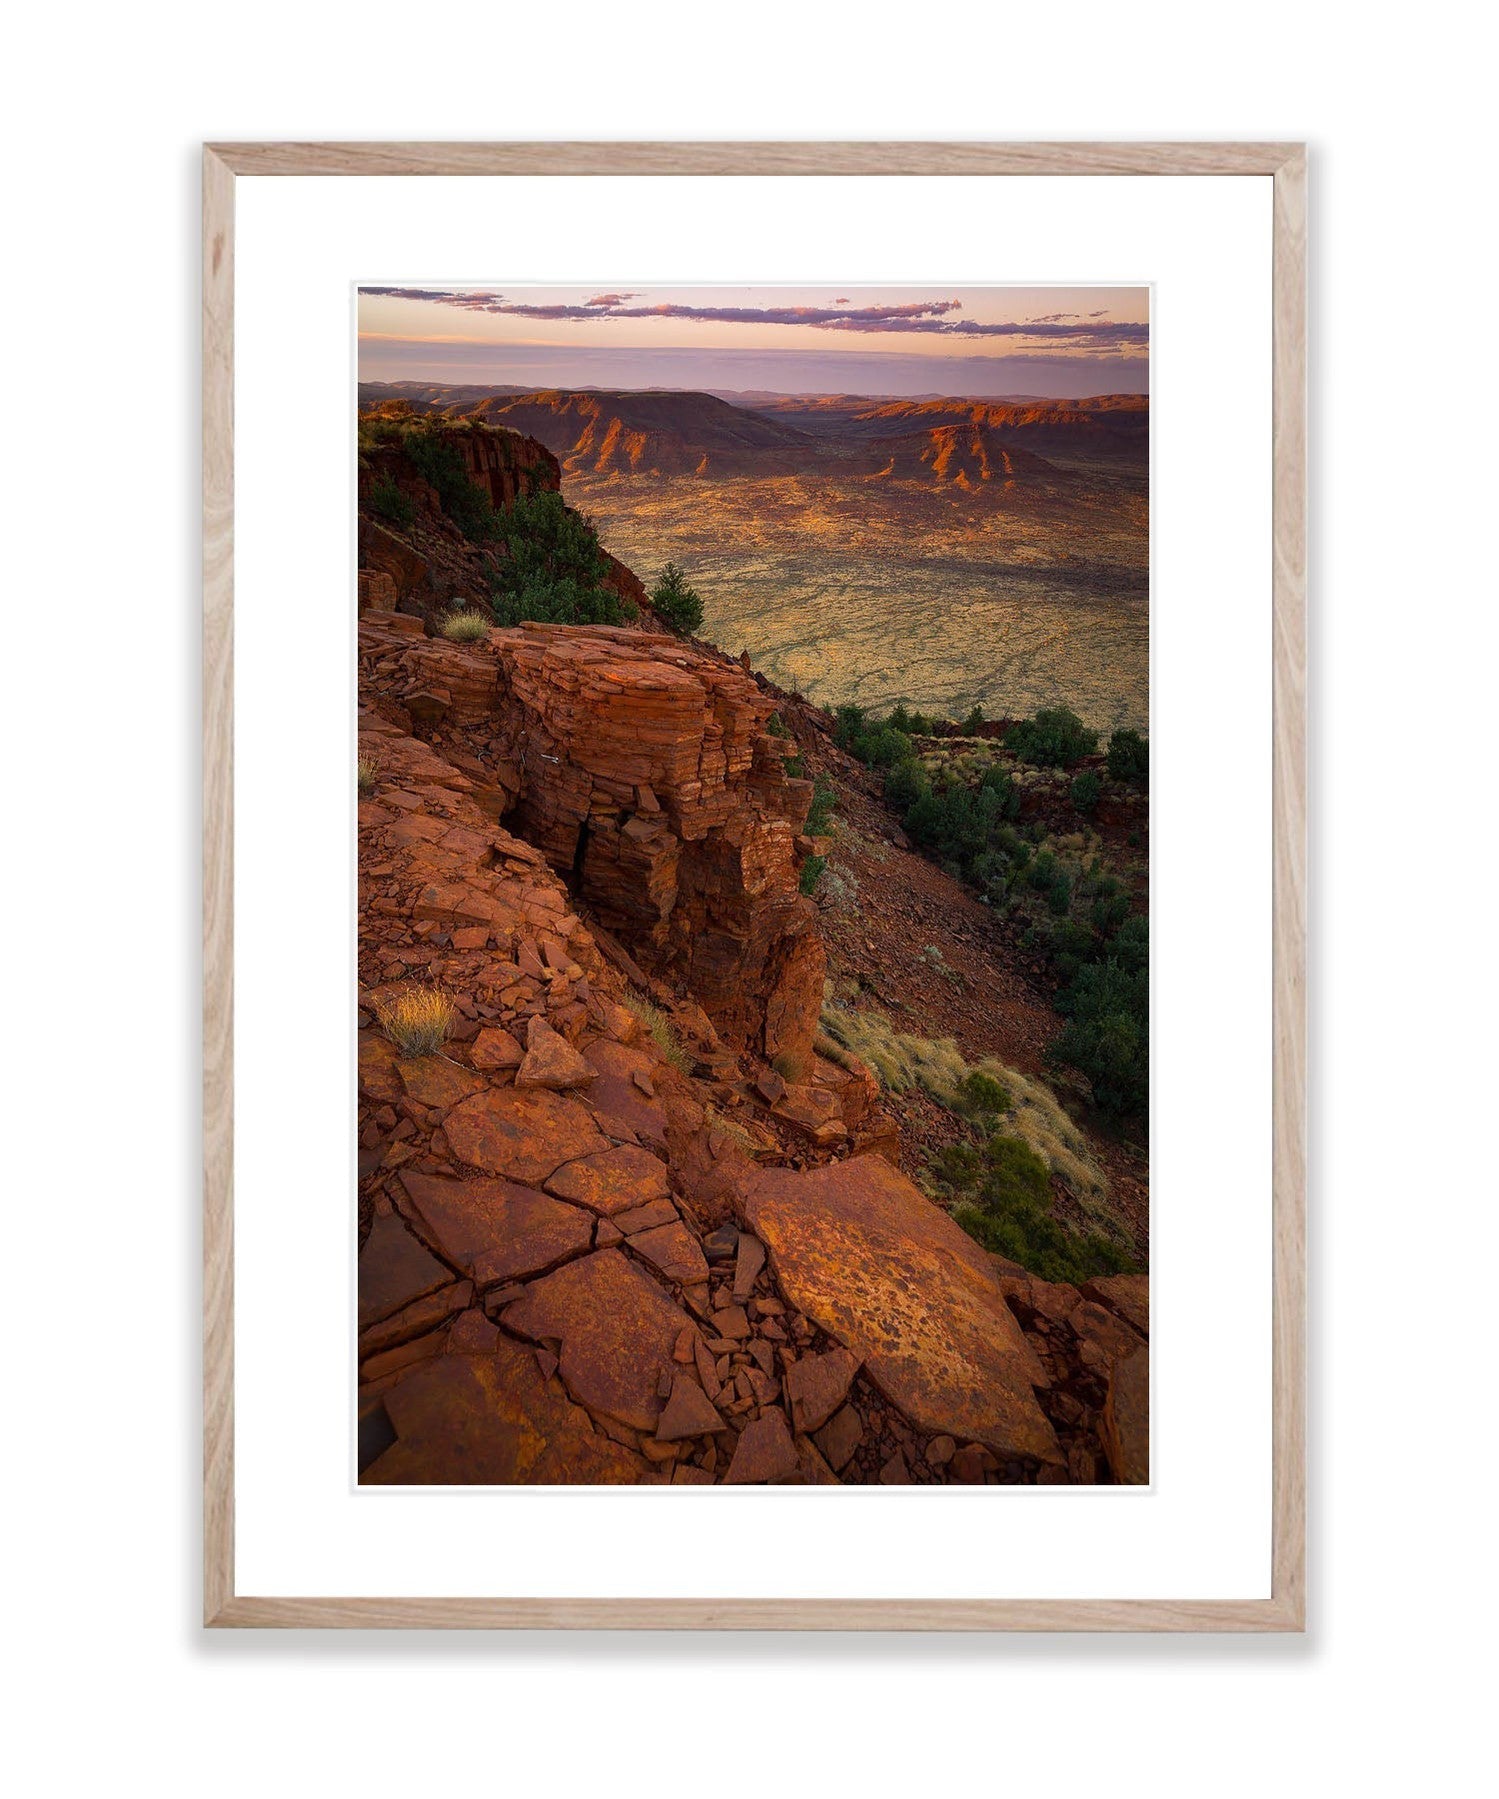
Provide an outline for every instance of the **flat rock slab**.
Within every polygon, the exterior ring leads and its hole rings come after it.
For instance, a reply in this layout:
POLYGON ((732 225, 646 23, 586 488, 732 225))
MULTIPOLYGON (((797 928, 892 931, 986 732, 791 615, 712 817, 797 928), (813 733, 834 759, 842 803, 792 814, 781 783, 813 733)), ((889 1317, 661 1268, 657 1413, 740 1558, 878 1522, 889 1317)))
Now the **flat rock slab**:
POLYGON ((676 1340, 692 1322, 655 1281, 618 1249, 603 1249, 568 1264, 532 1284, 503 1314, 503 1325, 534 1340, 560 1340, 560 1371, 570 1393, 589 1409, 638 1430, 654 1431, 662 1407, 657 1385, 663 1368, 672 1366, 676 1340))
POLYGON ((369 1325, 359 1334, 359 1353, 361 1361, 408 1341, 439 1329, 452 1316, 470 1304, 473 1291, 472 1280, 452 1282, 369 1325))
POLYGON ((745 1232, 738 1237, 733 1289, 733 1298, 741 1304, 749 1298, 757 1278, 767 1258, 763 1244, 752 1233, 745 1232))
POLYGON ((679 1372, 674 1378, 671 1393, 660 1415, 656 1435, 658 1441, 667 1442, 716 1433, 726 1428, 722 1417, 697 1383, 679 1372))
POLYGON ((397 1440, 361 1473, 361 1483, 388 1485, 626 1484, 640 1482, 651 1471, 647 1461, 595 1431, 588 1417, 554 1384, 544 1380, 533 1353, 501 1337, 492 1353, 478 1356, 448 1354, 426 1362, 383 1394, 384 1407, 397 1440))
POLYGON ((666 1145, 666 1116, 660 1105, 646 1099, 632 1082, 610 1075, 597 1076, 588 1090, 590 1108, 600 1128, 610 1136, 623 1140, 666 1145))
POLYGON ((624 1236, 631 1236, 677 1222, 679 1214, 669 1199, 658 1199, 640 1207, 614 1214, 612 1220, 624 1236))
POLYGON ((470 1057, 475 1068, 488 1069, 519 1068, 525 1053, 519 1041, 509 1032, 501 1028, 492 1026, 480 1029, 470 1048, 470 1057))
POLYGON ((668 1197, 667 1169, 661 1161, 647 1151, 634 1146, 622 1146, 566 1164, 545 1183, 549 1192, 586 1206, 603 1216, 613 1216, 668 1197))
POLYGON ((633 1235, 629 1239, 631 1249, 655 1265, 667 1280, 686 1286, 708 1282, 709 1271, 698 1241, 683 1223, 677 1221, 633 1235))
POLYGON ((485 1087, 484 1078, 437 1055, 396 1062, 396 1068, 406 1095, 419 1105, 446 1110, 485 1087))
POLYGON ((389 1214, 375 1217, 371 1232, 360 1254, 358 1268, 359 1303, 358 1316, 361 1331, 454 1280, 454 1270, 438 1260, 398 1217, 389 1214))
POLYGON ((576 1099, 544 1090, 520 1091, 506 1086, 468 1098, 447 1116, 444 1127, 454 1154, 468 1166, 526 1183, 541 1184, 565 1163, 606 1150, 610 1146, 596 1128, 586 1109, 576 1099))
POLYGON ((843 1403, 860 1365, 858 1358, 840 1346, 825 1354, 800 1357, 785 1370, 785 1385, 794 1427, 798 1432, 811 1433, 820 1429, 843 1403))
POLYGON ((836 1471, 841 1471, 851 1459, 863 1440, 863 1425, 853 1406, 844 1406, 816 1436, 815 1441, 830 1465, 836 1471))
POLYGON ((742 1198, 746 1221, 765 1242, 785 1294, 800 1310, 862 1360, 871 1379, 920 1431, 984 1442, 1006 1457, 1032 1456, 1046 1463, 1064 1460, 1055 1435, 1036 1401, 1034 1389, 1048 1381, 1007 1304, 986 1254, 900 1172, 879 1156, 867 1155, 812 1171, 764 1170, 749 1179, 742 1198))
POLYGON ((482 1287, 539 1273, 591 1248, 593 1223, 590 1213, 529 1188, 497 1178, 458 1180, 429 1176, 409 1171, 400 1176, 423 1234, 446 1259, 463 1269, 482 1287))
POLYGON ((1149 1356, 1143 1347, 1113 1366, 1099 1432, 1110 1467, 1119 1484, 1148 1484, 1150 1477, 1149 1454, 1149 1356))
POLYGON ((588 1102, 603 1129, 613 1136, 664 1145, 666 1140, 666 1114, 660 1105, 648 1099, 632 1078, 639 1072, 650 1078, 659 1064, 643 1051, 601 1039, 589 1045, 583 1056, 597 1076, 587 1092, 588 1102))
POLYGON ((758 1483, 784 1479, 799 1472, 800 1462, 784 1413, 773 1408, 747 1425, 739 1437, 725 1477, 726 1484, 758 1483))
POLYGON ((405 1090, 397 1073, 398 1053, 389 1040, 373 1031, 360 1034, 358 1055, 360 1092, 373 1100, 395 1102, 404 1098, 405 1090))

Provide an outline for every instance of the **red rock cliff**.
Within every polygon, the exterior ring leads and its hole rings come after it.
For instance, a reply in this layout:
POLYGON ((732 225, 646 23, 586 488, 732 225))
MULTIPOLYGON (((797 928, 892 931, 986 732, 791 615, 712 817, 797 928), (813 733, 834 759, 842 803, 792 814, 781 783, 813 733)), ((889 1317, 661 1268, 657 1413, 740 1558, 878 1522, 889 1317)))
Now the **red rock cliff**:
POLYGON ((530 625, 493 633, 479 651, 415 636, 390 653, 381 681, 427 729, 462 729, 474 748, 494 810, 514 833, 535 845, 595 917, 657 977, 691 994, 727 1041, 767 1058, 786 1057, 801 1071, 809 1067, 824 983, 824 955, 813 906, 799 894, 795 841, 809 807, 811 785, 786 777, 782 752, 765 728, 773 703, 747 674, 670 636, 608 627, 530 625))

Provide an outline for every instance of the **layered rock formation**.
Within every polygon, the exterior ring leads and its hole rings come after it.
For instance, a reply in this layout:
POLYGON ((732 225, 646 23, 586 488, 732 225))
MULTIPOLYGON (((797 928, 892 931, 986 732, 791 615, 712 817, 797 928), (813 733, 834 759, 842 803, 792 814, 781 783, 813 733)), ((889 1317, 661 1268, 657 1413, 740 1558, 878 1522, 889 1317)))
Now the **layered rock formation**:
POLYGON ((812 905, 799 895, 797 837, 810 801, 810 784, 787 779, 783 755, 765 729, 773 704, 742 670, 668 636, 606 627, 527 626, 494 633, 477 649, 409 635, 391 644, 371 635, 371 672, 425 732, 462 737, 494 817, 540 851, 594 918, 658 979, 693 996, 728 1043, 783 1062, 794 1077, 809 1073, 825 965, 812 905))
POLYGON ((567 876, 596 917, 669 980, 683 983, 728 1040, 807 1070, 821 1000, 824 960, 812 906, 798 894, 796 840, 810 804, 811 785, 786 778, 783 754, 764 730, 772 705, 742 671, 666 637, 623 630, 534 628, 494 635, 504 697, 502 730, 522 768, 513 825, 567 876))

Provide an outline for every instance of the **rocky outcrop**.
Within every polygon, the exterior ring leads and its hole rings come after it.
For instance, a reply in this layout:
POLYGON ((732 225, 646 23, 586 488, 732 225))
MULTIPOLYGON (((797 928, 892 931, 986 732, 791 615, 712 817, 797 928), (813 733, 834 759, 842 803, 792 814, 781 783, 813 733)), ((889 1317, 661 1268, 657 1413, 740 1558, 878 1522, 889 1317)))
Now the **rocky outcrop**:
POLYGON ((505 700, 502 729, 522 770, 514 823, 573 883, 596 917, 669 980, 681 980, 728 1039, 806 1065, 820 1007, 824 964, 812 906, 798 895, 796 837, 806 816, 811 787, 785 777, 783 754, 764 730, 772 707, 743 672, 666 636, 624 630, 533 628, 494 637, 505 700))
POLYGON ((825 964, 813 906, 799 895, 797 838, 810 800, 810 784, 787 779, 782 751, 764 729, 773 705, 744 671, 666 635, 607 627, 528 626, 494 633, 478 648, 410 637, 385 643, 373 618, 367 642, 370 672, 422 727, 464 731, 490 779, 493 815, 542 853, 593 917, 660 981, 691 994, 723 1038, 803 1074, 810 1070, 825 964))
MULTIPOLYGON (((358 552, 361 612, 384 606, 385 582, 394 587, 392 605, 411 615, 433 618, 458 603, 484 600, 491 592, 500 546, 472 541, 445 510, 442 496, 422 471, 433 467, 426 455, 456 457, 468 480, 495 509, 509 506, 519 497, 560 488, 560 466, 543 445, 513 430, 488 428, 464 421, 447 425, 432 421, 421 426, 419 447, 402 433, 416 418, 407 404, 393 401, 368 413, 362 429, 358 476, 358 552), (372 589, 369 576, 383 584, 372 589)), ((610 580, 623 593, 625 571, 617 564, 610 580)))

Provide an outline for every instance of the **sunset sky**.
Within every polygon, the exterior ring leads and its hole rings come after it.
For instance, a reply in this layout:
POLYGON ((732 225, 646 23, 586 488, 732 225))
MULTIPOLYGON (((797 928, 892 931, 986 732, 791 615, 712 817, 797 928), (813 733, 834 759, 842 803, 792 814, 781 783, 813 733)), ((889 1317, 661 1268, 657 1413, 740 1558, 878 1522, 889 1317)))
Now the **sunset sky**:
POLYGON ((1080 397, 1103 392, 1148 392, 1149 289, 1131 288, 732 288, 570 289, 461 285, 362 288, 359 300, 360 379, 409 380, 545 387, 592 386, 865 394, 1080 397))

